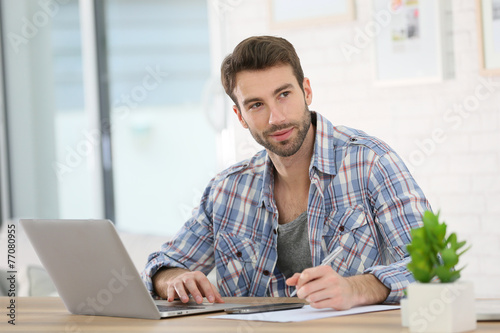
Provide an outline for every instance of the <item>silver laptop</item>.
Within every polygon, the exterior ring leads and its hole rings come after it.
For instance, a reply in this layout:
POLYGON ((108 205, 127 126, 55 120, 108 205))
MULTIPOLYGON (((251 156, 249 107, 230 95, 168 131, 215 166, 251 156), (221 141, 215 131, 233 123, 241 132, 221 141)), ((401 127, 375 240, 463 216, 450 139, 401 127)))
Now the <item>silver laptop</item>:
POLYGON ((201 313, 223 311, 227 308, 243 307, 249 304, 205 303, 200 304, 176 302, 156 301, 151 297, 116 231, 112 222, 108 220, 32 220, 22 219, 20 221, 41 262, 53 281, 67 309, 74 314, 156 319, 201 313))

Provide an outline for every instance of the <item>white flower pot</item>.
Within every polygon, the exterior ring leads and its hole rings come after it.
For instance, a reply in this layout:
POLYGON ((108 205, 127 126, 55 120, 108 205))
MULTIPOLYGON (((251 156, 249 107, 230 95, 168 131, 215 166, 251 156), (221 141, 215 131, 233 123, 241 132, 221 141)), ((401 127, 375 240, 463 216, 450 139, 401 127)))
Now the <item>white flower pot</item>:
POLYGON ((411 332, 464 332, 471 331, 476 329, 476 317, 474 304, 475 300, 473 286, 472 282, 466 282, 458 281, 453 283, 413 283, 408 286, 408 313, 409 327, 411 332))

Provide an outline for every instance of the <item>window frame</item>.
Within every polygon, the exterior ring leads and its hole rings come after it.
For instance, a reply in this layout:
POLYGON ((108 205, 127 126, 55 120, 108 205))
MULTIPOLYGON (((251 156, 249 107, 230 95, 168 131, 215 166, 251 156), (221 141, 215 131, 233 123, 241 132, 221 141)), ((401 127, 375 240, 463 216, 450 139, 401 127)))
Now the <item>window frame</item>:
MULTIPOLYGON (((5 63, 4 48, 4 40, 5 42, 3 25, 0 23, 0 230, 5 220, 6 221, 13 218, 12 213, 12 206, 10 182, 9 183, 10 175, 9 161, 8 138, 7 115, 6 100, 7 96, 6 91, 6 78, 4 74, 5 63)), ((0 2, 0 22, 4 22, 3 18, 4 14, 3 6, 3 2, 0 2)))

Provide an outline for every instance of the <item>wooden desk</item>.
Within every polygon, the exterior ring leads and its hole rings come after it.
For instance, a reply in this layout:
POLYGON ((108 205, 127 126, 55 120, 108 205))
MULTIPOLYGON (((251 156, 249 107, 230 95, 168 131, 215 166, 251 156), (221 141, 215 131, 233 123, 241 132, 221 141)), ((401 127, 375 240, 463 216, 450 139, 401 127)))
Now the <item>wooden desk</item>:
MULTIPOLYGON (((408 328, 403 328, 400 324, 400 311, 396 310, 340 317, 330 318, 294 323, 279 323, 210 319, 206 317, 214 314, 197 315, 158 320, 149 320, 109 317, 71 315, 65 308, 60 298, 45 297, 41 298, 16 298, 16 325, 12 326, 7 323, 8 318, 6 314, 9 299, 5 297, 0 297, 1 317, 0 328, 1 332, 129 332, 236 332, 247 333, 268 332, 277 333, 312 332, 316 333, 325 332, 409 332, 408 328)), ((241 302, 252 303, 297 301, 296 299, 286 298, 225 298, 226 302, 237 303, 241 302)), ((479 322, 477 332, 500 332, 500 322, 479 322)))

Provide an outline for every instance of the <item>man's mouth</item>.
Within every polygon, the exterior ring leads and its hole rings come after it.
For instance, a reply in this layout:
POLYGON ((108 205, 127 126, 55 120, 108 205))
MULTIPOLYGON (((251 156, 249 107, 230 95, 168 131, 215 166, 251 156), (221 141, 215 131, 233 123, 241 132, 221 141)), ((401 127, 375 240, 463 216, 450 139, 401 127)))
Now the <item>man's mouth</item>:
POLYGON ((273 139, 279 142, 286 140, 290 137, 292 133, 294 128, 292 127, 290 128, 278 131, 275 132, 270 135, 273 139))

